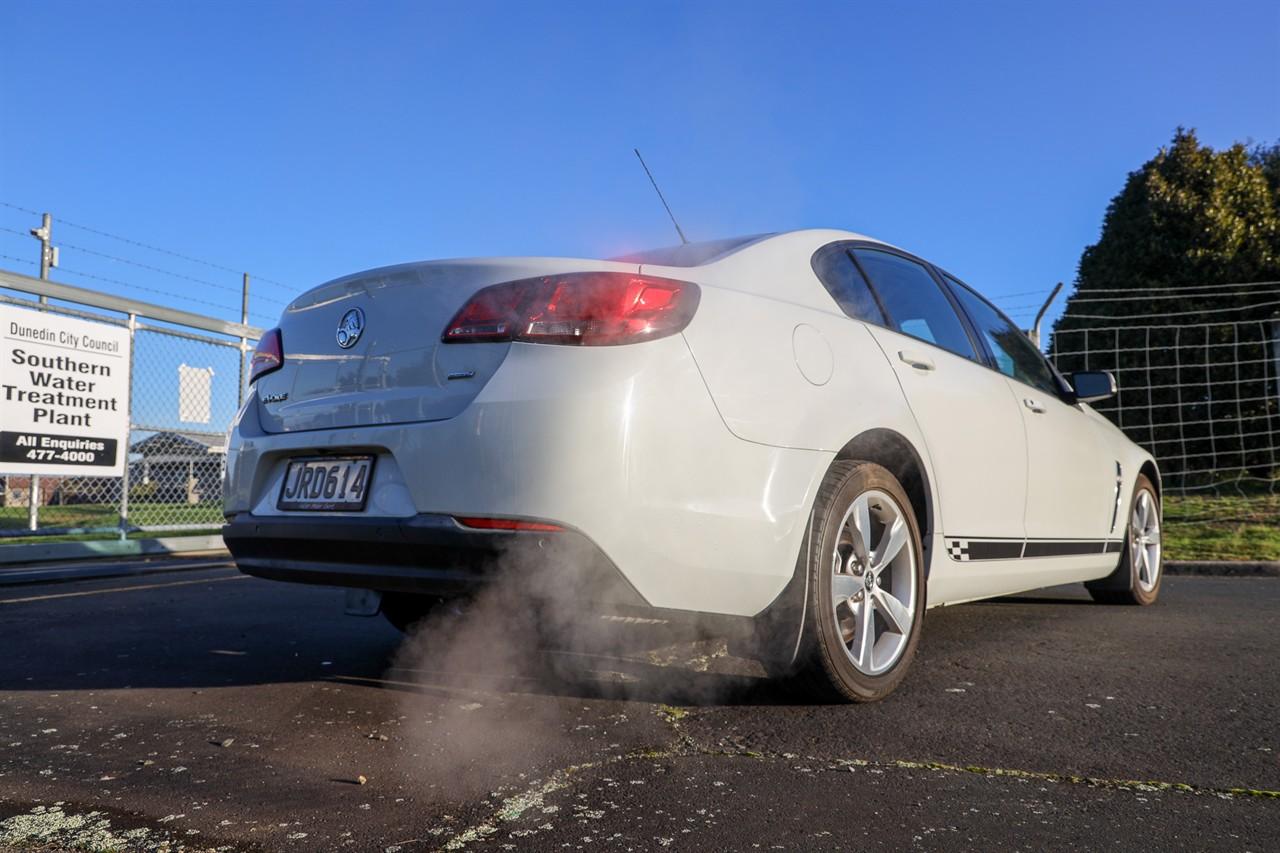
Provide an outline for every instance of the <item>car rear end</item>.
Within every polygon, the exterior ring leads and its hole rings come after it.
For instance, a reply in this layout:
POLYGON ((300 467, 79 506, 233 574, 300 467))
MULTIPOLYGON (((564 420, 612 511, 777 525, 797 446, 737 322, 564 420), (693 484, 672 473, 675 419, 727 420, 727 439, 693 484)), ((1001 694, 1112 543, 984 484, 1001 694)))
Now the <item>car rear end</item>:
POLYGON ((724 426, 681 331, 697 316, 701 288, 691 280, 645 275, 636 264, 591 260, 519 258, 410 264, 358 274, 322 285, 293 302, 254 356, 252 392, 236 418, 228 452, 224 539, 245 572, 274 579, 446 596, 464 593, 506 571, 532 579, 540 592, 613 609, 635 607, 752 615, 768 603, 787 581, 813 479, 794 452, 738 440, 724 426))

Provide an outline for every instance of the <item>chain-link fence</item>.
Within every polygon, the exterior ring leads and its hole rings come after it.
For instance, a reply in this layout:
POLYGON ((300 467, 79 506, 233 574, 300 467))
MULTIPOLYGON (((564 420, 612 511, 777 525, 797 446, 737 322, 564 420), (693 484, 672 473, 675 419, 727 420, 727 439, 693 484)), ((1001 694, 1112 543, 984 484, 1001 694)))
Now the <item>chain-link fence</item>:
POLYGON ((256 328, 41 280, 0 270, 0 302, 127 328, 132 342, 130 366, 130 428, 125 476, 0 476, 0 542, 36 535, 127 534, 211 530, 221 526, 221 483, 226 455, 227 429, 246 391, 247 357, 261 331, 256 328))

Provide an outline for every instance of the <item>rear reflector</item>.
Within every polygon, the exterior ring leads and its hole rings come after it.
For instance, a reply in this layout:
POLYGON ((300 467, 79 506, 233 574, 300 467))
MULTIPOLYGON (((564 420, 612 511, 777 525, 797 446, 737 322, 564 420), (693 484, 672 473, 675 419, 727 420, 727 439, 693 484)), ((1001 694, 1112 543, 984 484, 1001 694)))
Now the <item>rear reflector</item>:
POLYGON ((463 526, 475 529, 515 531, 561 532, 565 529, 553 524, 525 521, 513 519, 474 517, 455 517, 455 520, 463 526))
POLYGON ((255 349, 250 362, 250 383, 262 376, 280 368, 283 363, 282 337, 279 329, 271 329, 262 335, 255 349))
POLYGON ((460 309, 441 336, 444 343, 519 341, 586 346, 627 344, 661 337, 682 331, 692 318, 701 295, 696 285, 687 282, 625 273, 594 272, 522 280, 493 285, 480 290, 460 309))

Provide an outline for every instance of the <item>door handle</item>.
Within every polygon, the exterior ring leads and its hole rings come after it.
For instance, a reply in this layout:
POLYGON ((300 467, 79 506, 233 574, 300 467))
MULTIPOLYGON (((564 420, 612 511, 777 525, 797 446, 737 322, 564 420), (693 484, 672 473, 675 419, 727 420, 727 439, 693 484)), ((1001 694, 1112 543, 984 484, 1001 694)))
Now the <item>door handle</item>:
POLYGON ((1031 411, 1037 413, 1044 413, 1046 410, 1042 404, 1031 398, 1024 398, 1024 405, 1031 411))
POLYGON ((926 371, 931 371, 935 369, 935 364, 931 358, 909 351, 901 351, 898 353, 899 359, 915 368, 926 371))

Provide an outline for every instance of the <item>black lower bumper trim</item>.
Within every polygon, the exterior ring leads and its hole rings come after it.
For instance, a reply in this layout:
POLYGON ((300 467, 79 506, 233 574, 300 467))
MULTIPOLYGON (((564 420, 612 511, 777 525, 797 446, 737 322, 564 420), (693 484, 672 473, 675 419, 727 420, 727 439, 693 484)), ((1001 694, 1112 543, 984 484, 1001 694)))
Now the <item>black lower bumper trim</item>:
POLYGON ((647 603, 598 546, 580 532, 568 530, 553 533, 465 529, 449 516, 427 514, 401 519, 355 517, 257 516, 242 512, 223 527, 223 537, 239 568, 247 574, 276 580, 445 596, 463 595, 507 572, 518 573, 533 591, 615 607, 649 607, 647 603))

